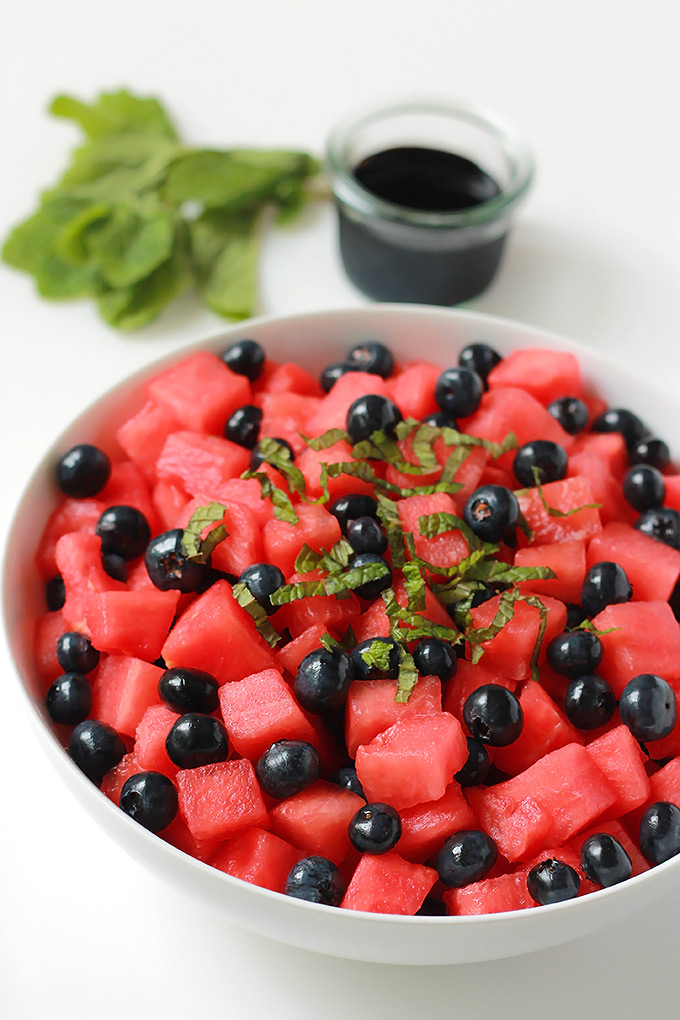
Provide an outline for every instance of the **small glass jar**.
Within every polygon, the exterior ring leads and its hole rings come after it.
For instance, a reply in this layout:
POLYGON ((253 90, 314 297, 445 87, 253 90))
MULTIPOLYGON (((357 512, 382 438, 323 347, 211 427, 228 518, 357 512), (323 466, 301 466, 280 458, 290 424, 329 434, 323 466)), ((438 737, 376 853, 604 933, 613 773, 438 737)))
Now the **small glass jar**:
POLYGON ((327 141, 326 168, 337 207, 341 258, 348 277, 364 293, 375 300, 447 305, 459 304, 478 295, 488 287, 498 269, 512 217, 531 184, 534 167, 530 153, 516 132, 496 116, 465 105, 434 102, 414 102, 373 110, 337 127, 327 141))

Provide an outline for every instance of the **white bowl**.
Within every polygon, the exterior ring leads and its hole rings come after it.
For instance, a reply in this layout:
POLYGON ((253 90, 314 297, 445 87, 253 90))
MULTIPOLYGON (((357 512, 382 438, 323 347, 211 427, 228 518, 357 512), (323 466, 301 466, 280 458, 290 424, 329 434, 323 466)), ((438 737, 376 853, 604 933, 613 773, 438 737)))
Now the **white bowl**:
MULTIPOLYGON (((561 904, 508 913, 470 917, 406 917, 355 912, 310 904, 241 882, 186 855, 138 825, 108 800, 76 767, 51 731, 32 659, 32 620, 44 611, 43 586, 32 564, 31 550, 59 496, 52 482, 54 464, 63 451, 83 440, 109 446, 113 427, 125 420, 139 404, 142 386, 146 379, 180 354, 156 363, 95 401, 53 445, 35 472, 18 509, 6 548, 4 582, 5 622, 17 672, 40 736, 55 767, 90 815, 127 851, 152 871, 224 911, 229 920, 258 933, 298 947, 362 961, 416 965, 464 963, 518 955, 566 942, 613 922, 656 897, 667 896, 680 886, 680 856, 622 884, 561 904)), ((207 348, 219 351, 240 337, 254 337, 276 360, 296 360, 316 372, 330 362, 341 360, 347 347, 363 339, 386 341, 398 359, 429 359, 445 367, 456 363, 459 349, 471 342, 486 341, 504 355, 516 347, 540 346, 573 351, 579 358, 585 377, 595 382, 602 395, 613 405, 629 406, 672 445, 680 434, 680 405, 592 350, 533 328, 489 316, 435 308, 377 305, 363 309, 325 312, 257 320, 232 327, 216 337, 190 349, 207 348)))

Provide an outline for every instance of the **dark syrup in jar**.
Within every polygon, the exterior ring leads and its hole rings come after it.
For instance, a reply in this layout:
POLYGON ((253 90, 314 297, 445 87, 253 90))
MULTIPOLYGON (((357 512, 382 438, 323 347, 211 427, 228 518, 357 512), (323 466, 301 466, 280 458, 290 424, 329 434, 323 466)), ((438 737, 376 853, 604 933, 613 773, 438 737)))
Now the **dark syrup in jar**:
MULTIPOLYGON (((488 286, 499 264, 505 240, 505 232, 471 241, 460 234, 461 228, 407 225, 376 217, 371 223, 339 206, 339 230, 342 259, 349 277, 364 293, 377 300, 451 305, 473 298, 488 286)), ((379 198, 414 211, 448 213, 461 211, 484 203, 500 195, 500 188, 493 178, 473 162, 454 153, 423 147, 393 147, 367 157, 353 169, 353 176, 368 191, 379 198)))

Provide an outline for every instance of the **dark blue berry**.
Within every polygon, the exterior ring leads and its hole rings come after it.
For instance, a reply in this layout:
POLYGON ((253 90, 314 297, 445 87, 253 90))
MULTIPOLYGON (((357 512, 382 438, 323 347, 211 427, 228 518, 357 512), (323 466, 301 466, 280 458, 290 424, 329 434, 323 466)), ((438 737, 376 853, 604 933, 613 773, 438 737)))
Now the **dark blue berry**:
POLYGON ((92 706, 92 688, 89 681, 79 673, 68 672, 55 679, 49 688, 46 699, 46 705, 49 716, 56 723, 64 725, 75 725, 83 721, 89 716, 92 706))
POLYGON ((375 341, 369 341, 357 344, 351 348, 346 359, 346 363, 350 371, 360 371, 378 375, 385 379, 391 375, 394 367, 394 361, 391 351, 384 345, 375 341))
POLYGON ((440 410, 432 413, 422 419, 423 424, 430 425, 439 428, 450 428, 458 431, 458 424, 455 418, 446 412, 440 410))
POLYGON ((586 630, 576 630, 563 633, 555 637, 548 645, 546 654, 548 663, 553 670, 561 675, 572 678, 595 673, 603 658, 603 647, 598 637, 586 630))
POLYGON ((155 833, 161 832, 172 822, 178 812, 178 800, 176 788, 168 777, 155 771, 146 771, 129 777, 122 786, 120 797, 120 806, 123 811, 145 828, 155 833))
POLYGON ((506 688, 498 684, 485 684, 478 688, 468 696, 463 707, 463 717, 470 734, 485 744, 498 747, 506 746, 514 742, 522 732, 523 724, 523 712, 518 698, 506 688))
POLYGON ((483 381, 477 373, 469 368, 459 367, 452 367, 443 371, 436 382, 434 397, 439 408, 456 419, 468 417, 478 409, 482 397, 484 386, 483 381))
POLYGON ((587 619, 587 617, 580 604, 566 603, 567 614, 567 618, 565 626, 565 630, 568 631, 578 629, 583 622, 587 619))
POLYGON ((269 616, 273 614, 281 607, 273 605, 270 596, 285 583, 285 577, 279 568, 270 563, 256 563, 246 568, 238 579, 244 583, 252 595, 269 616))
POLYGON ((559 444, 549 440, 534 440, 523 445, 517 450, 513 463, 513 471, 518 482, 524 487, 536 487, 536 474, 540 483, 544 484, 560 480, 566 477, 568 466, 568 459, 565 449, 559 444))
POLYGON ((373 567, 380 568, 379 576, 355 585, 352 590, 362 598, 371 601, 375 599, 392 584, 392 571, 387 561, 377 554, 369 553, 360 553, 352 556, 349 561, 348 566, 349 570, 373 567))
POLYGON ((456 832, 447 838, 435 858, 435 867, 442 883, 448 887, 459 888, 482 879, 490 871, 499 856, 495 842, 483 831, 467 829, 456 832))
POLYGON ((309 653, 299 665, 294 683, 295 694, 301 706, 312 713, 319 714, 343 707, 348 689, 352 679, 352 672, 349 658, 341 649, 335 648, 331 650, 322 648, 309 653))
POLYGON ((473 343, 463 348, 460 353, 458 359, 459 366, 475 372, 486 386, 488 376, 491 371, 502 359, 500 354, 488 344, 482 343, 473 343))
POLYGON ((379 679, 397 679, 401 655, 399 647, 396 641, 389 637, 368 638, 354 647, 349 654, 354 679, 363 681, 379 679), (368 663, 364 657, 364 652, 368 653, 375 644, 388 646, 387 658, 388 664, 387 669, 381 669, 376 665, 368 663))
POLYGON ((643 742, 656 740, 668 736, 675 727, 677 720, 677 703, 674 690, 667 681, 655 674, 645 673, 633 677, 624 688, 619 701, 619 710, 622 722, 628 727, 635 738, 643 742))
POLYGON ((530 895, 535 902, 541 905, 551 904, 565 901, 577 897, 580 887, 580 879, 576 871, 564 862, 551 858, 541 862, 530 870, 527 879, 527 887, 530 895))
POLYGON ((623 481, 623 494, 628 503, 640 513, 650 509, 656 509, 662 507, 665 497, 665 482, 662 474, 657 468, 647 464, 638 464, 628 469, 623 481))
POLYGON ((125 583, 128 578, 128 573, 127 564, 123 557, 116 553, 111 553, 103 554, 101 558, 102 566, 107 575, 118 581, 125 583))
POLYGON ((446 907, 442 900, 439 900, 433 897, 427 897, 421 906, 416 912, 416 916, 446 916, 446 907))
POLYGON ((290 871, 285 886, 285 894, 297 898, 320 904, 338 907, 343 899, 346 887, 345 881, 336 865, 326 858, 318 856, 309 856, 297 862, 290 871))
POLYGON ((358 398, 350 404, 346 417, 346 429, 352 442, 356 444, 369 439, 376 431, 382 431, 388 436, 393 436, 397 424, 403 420, 399 408, 390 400, 383 396, 375 394, 368 394, 358 398))
POLYGON ((630 601, 632 597, 632 587, 624 570, 619 564, 609 561, 603 561, 595 564, 588 570, 585 576, 581 596, 581 603, 584 611, 591 619, 609 605, 624 603, 630 601))
POLYGON ((608 833, 594 833, 585 839, 581 846, 580 856, 581 866, 587 878, 599 885, 606 888, 617 884, 630 878, 632 874, 632 863, 628 854, 618 840, 608 833))
POLYGON ((294 796, 310 786, 319 778, 321 771, 321 763, 318 751, 310 744, 301 740, 281 740, 272 744, 260 757, 256 766, 256 774, 261 787, 266 794, 278 800, 294 796))
POLYGON ((374 497, 361 493, 347 495, 337 498, 328 508, 330 513, 336 518, 345 536, 350 522, 359 518, 368 516, 373 518, 377 518, 378 503, 374 497))
POLYGON ((193 712, 207 714, 215 712, 219 706, 219 684, 215 677, 203 670, 184 667, 175 667, 165 670, 158 683, 158 694, 170 709, 180 714, 193 712))
POLYGON ((468 758, 462 768, 454 777, 461 787, 479 786, 484 784, 490 771, 491 764, 489 755, 484 745, 476 738, 467 735, 468 758))
POLYGON ((62 608, 65 602, 65 587, 63 578, 59 573, 48 581, 45 586, 45 600, 48 610, 52 611, 56 611, 62 608))
POLYGON ((357 371, 357 368, 351 368, 346 363, 340 362, 329 364, 322 372, 319 379, 322 390, 327 393, 331 390, 336 381, 343 375, 350 371, 357 371))
POLYGON ((384 530, 375 518, 366 515, 349 522, 347 530, 347 538, 355 553, 374 553, 380 555, 386 551, 388 544, 384 530))
POLYGON ((590 674, 573 678, 567 687, 564 706, 567 717, 571 723, 579 729, 588 730, 596 729, 605 724, 612 718, 616 709, 616 700, 612 689, 605 679, 599 676, 590 674))
POLYGON ((443 681, 451 679, 456 672, 458 656, 450 642, 434 637, 426 637, 418 641, 413 652, 415 666, 421 676, 436 676, 443 681))
POLYGON ((622 435, 626 444, 629 448, 641 439, 647 432, 646 426, 637 415, 625 408, 611 408, 601 414, 593 421, 591 428, 592 432, 605 433, 616 432, 622 435))
POLYGON ((261 409, 254 405, 243 405, 232 413, 225 424, 223 433, 225 438, 247 449, 252 450, 258 442, 263 413, 261 409))
POLYGON ((61 635, 57 642, 57 657, 59 664, 65 673, 73 672, 85 675, 92 671, 99 664, 100 652, 93 647, 90 639, 83 634, 73 631, 68 631, 61 635))
POLYGON ((654 864, 659 864, 675 856, 680 854, 680 808, 673 803, 662 801, 654 803, 645 810, 640 821, 639 832, 639 844, 641 852, 647 860, 654 864))
POLYGON ((173 529, 155 536, 148 545, 145 554, 144 561, 149 576, 155 587, 162 591, 175 590, 185 593, 201 591, 210 583, 210 571, 208 565, 188 560, 182 548, 184 533, 183 529, 173 529))
POLYGON ((92 719, 86 719, 75 726, 69 739, 69 753, 72 759, 80 769, 95 785, 100 786, 104 775, 118 764, 127 751, 125 745, 119 734, 108 724, 92 719))
POLYGON ((168 755, 173 763, 182 769, 190 769, 210 764, 226 761, 229 755, 229 742, 227 732, 222 722, 211 715, 193 712, 189 712, 179 717, 168 733, 165 744, 168 755))
POLYGON ((102 554, 115 554, 128 561, 136 558, 144 553, 151 538, 151 530, 145 516, 137 508, 125 505, 110 507, 102 513, 94 530, 101 540, 102 554))
POLYGON ((476 536, 486 542, 497 542, 512 533, 518 525, 520 514, 519 502, 513 492, 505 487, 493 484, 487 484, 474 491, 465 504, 464 513, 464 520, 476 536))
POLYGON ((81 444, 74 447, 62 456, 57 466, 57 481, 60 488, 66 495, 75 498, 87 498, 98 494, 105 486, 110 476, 111 466, 108 456, 98 447, 88 444, 81 444))
POLYGON ((668 445, 662 440, 652 436, 648 436, 631 445, 628 450, 630 465, 649 465, 660 471, 667 467, 670 462, 670 451, 668 445))
POLYGON ((644 511, 635 523, 634 527, 650 537, 680 551, 680 513, 675 509, 664 507, 659 508, 652 508, 644 511))
POLYGON ((365 800, 366 798, 361 782, 359 781, 355 767, 350 765, 341 767, 329 777, 329 781, 361 797, 365 800))
POLYGON ((484 603, 493 599, 497 596, 498 592, 492 587, 481 582, 477 583, 481 586, 473 593, 470 605, 472 608, 476 608, 484 603))
POLYGON ((349 840, 356 849, 363 854, 380 855, 386 853, 396 845, 401 836, 402 826, 399 814, 392 806, 381 802, 372 802, 366 804, 358 810, 349 823, 348 830, 349 840))
POLYGON ((567 433, 574 435, 582 431, 587 425, 589 414, 588 409, 584 402, 578 398, 570 396, 564 396, 553 401, 548 405, 547 410, 567 433))
MULTIPOLYGON (((256 471, 265 460, 265 458, 260 448, 260 442, 252 449, 249 466, 251 471, 256 471)), ((292 447, 288 441, 280 437, 268 437, 282 448, 282 452, 286 450, 292 463, 295 459, 295 453, 292 447)))
POLYGON ((265 361, 265 353, 260 344, 251 339, 243 339, 229 346, 221 355, 222 360, 231 370, 237 374, 245 376, 252 382, 258 378, 262 371, 265 361))

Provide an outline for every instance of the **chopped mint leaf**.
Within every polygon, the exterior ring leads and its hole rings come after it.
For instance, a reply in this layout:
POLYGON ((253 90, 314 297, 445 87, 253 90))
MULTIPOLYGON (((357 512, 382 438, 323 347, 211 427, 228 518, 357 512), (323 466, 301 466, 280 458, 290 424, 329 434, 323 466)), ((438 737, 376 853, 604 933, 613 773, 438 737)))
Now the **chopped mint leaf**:
POLYGON ((520 511, 518 526, 519 528, 528 540, 530 544, 533 542, 534 537, 534 533, 528 523, 524 514, 520 511))
POLYGON ((470 550, 477 548, 480 544, 480 540, 472 531, 463 519, 453 514, 447 513, 435 513, 419 517, 418 524, 420 534, 428 539, 455 530, 460 531, 467 543, 470 550))
POLYGON ((426 599, 425 595, 426 587, 421 571, 420 566, 414 562, 408 562, 403 565, 402 570, 404 578, 406 592, 408 597, 408 609, 412 611, 424 611, 426 607, 426 599))
POLYGON ((332 595, 339 597, 344 593, 349 593, 364 583, 381 578, 391 569, 385 563, 371 563, 345 570, 341 573, 329 574, 326 578, 310 581, 305 581, 284 585, 271 595, 271 601, 273 605, 284 605, 301 599, 332 595))
POLYGON ((306 482, 303 474, 293 463, 290 451, 285 445, 273 438, 267 437, 260 440, 258 447, 258 451, 263 461, 278 470, 286 479, 292 491, 304 497, 306 490, 306 482))
POLYGON ((410 696, 418 681, 418 674, 413 657, 404 646, 401 650, 401 656, 397 681, 397 691, 395 697, 396 703, 408 703, 410 696))
POLYGON ((393 653, 393 647, 389 642, 376 638, 360 652, 361 657, 367 666, 372 666, 381 671, 386 672, 390 670, 390 658, 393 653))
POLYGON ((296 513, 289 495, 283 490, 274 485, 270 477, 264 472, 255 472, 248 470, 240 476, 244 479, 255 479, 260 484, 262 500, 268 498, 272 501, 274 516, 278 519, 293 525, 298 523, 299 519, 296 513))
POLYGON ((478 660, 483 651, 480 646, 484 643, 493 639, 513 618, 515 610, 515 604, 520 596, 517 590, 511 589, 501 594, 499 604, 493 619, 489 626, 469 629, 465 635, 467 640, 473 647, 473 653, 477 654, 477 659, 473 658, 473 662, 478 660), (474 652, 479 647, 479 653, 474 652))
POLYGON ((393 566, 397 569, 403 568, 406 562, 406 557, 404 545, 404 534, 398 510, 397 502, 378 492, 377 497, 378 504, 377 513, 384 528, 391 552, 393 566))
POLYGON ((317 452, 323 450, 327 449, 335 445, 340 441, 344 441, 351 444, 350 438, 346 430, 335 428, 327 431, 318 437, 310 438, 301 433, 302 438, 308 447, 317 452))
POLYGON ((216 502, 197 508, 184 529, 181 546, 185 558, 190 561, 203 564, 207 562, 210 555, 216 546, 228 536, 228 532, 225 526, 221 524, 211 530, 205 538, 201 537, 205 528, 209 525, 223 520, 226 508, 223 504, 216 502))
POLYGON ((240 606, 245 609, 253 620, 260 635, 267 643, 272 648, 281 642, 282 638, 272 625, 264 609, 251 593, 245 583, 237 582, 233 587, 233 595, 240 606))
POLYGON ((598 637, 605 636, 622 628, 619 627, 613 627, 605 629, 599 629, 588 619, 584 619, 575 629, 585 630, 593 634, 598 637))
POLYGON ((530 660, 530 667, 532 678, 535 682, 539 682, 540 678, 540 671, 538 665, 538 661, 547 625, 548 617, 548 609, 538 596, 523 596, 522 601, 539 610, 540 618, 539 627, 536 639, 530 660))
POLYGON ((584 504, 566 511, 562 511, 548 505, 540 480, 540 468, 536 465, 532 465, 532 473, 534 477, 537 491, 542 504, 549 516, 557 518, 565 518, 580 512, 581 510, 589 508, 598 509, 603 505, 599 503, 584 504))

